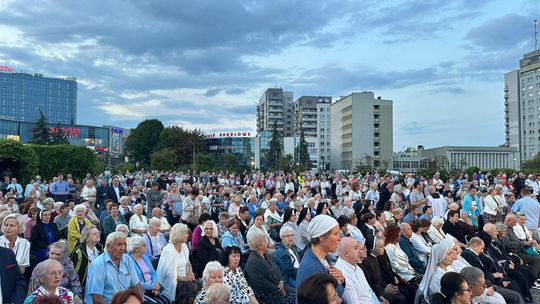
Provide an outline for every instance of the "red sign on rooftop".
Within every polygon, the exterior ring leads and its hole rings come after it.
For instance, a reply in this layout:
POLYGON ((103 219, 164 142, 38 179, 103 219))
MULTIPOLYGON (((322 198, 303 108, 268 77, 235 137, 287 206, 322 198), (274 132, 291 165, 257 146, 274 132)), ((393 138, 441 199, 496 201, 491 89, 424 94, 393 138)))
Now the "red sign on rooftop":
POLYGON ((12 68, 8 66, 4 66, 0 65, 0 72, 12 73, 12 68))

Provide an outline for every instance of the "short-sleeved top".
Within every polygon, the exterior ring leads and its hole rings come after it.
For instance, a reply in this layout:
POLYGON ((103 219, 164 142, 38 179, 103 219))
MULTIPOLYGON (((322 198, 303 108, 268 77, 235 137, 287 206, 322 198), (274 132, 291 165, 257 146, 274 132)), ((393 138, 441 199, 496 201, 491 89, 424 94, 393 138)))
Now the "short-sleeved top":
MULTIPOLYGON (((15 244, 12 250, 15 253, 17 262, 20 267, 26 267, 30 266, 30 260, 29 262, 30 252, 30 242, 27 240, 20 237, 16 237, 15 244)), ((10 249, 9 242, 4 236, 0 236, 0 246, 10 249)))
POLYGON ((105 302, 107 303, 111 302, 113 295, 118 292, 134 287, 139 283, 139 279, 137 275, 134 263, 132 259, 126 255, 123 256, 118 267, 113 262, 106 249, 103 254, 98 257, 90 264, 87 277, 86 289, 84 302, 89 304, 93 303, 92 295, 94 294, 103 296, 105 302))

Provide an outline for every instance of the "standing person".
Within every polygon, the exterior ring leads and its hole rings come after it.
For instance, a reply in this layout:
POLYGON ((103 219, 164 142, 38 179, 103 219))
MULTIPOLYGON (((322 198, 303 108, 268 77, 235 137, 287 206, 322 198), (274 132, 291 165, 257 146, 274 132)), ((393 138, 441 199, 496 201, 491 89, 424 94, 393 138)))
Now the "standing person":
POLYGON ((112 178, 112 185, 107 188, 106 193, 106 197, 107 199, 111 199, 116 203, 118 204, 120 202, 120 198, 124 196, 125 196, 125 192, 124 188, 120 185, 120 182, 119 177, 116 176, 112 178))
POLYGON ((70 211, 69 207, 65 204, 61 202, 57 203, 62 205, 59 206, 60 214, 55 217, 54 222, 59 230, 60 234, 63 238, 67 238, 67 230, 69 222, 72 218, 68 211, 70 211))
POLYGON ((6 190, 9 192, 10 189, 13 189, 13 193, 15 196, 18 203, 22 203, 23 199, 23 196, 24 192, 22 186, 18 183, 16 178, 12 178, 11 181, 11 183, 7 185, 6 190))
POLYGON ((94 183, 93 179, 87 179, 86 183, 81 192, 81 198, 85 199, 89 202, 91 210, 96 210, 97 190, 94 185, 94 183))
POLYGON ((478 228, 480 223, 479 218, 482 213, 482 205, 480 200, 477 194, 477 190, 474 186, 470 186, 467 195, 465 195, 462 206, 463 210, 471 221, 472 225, 478 228))
POLYGON ((50 186, 51 190, 51 194, 54 196, 54 200, 56 201, 60 201, 65 203, 68 197, 69 191, 69 186, 68 184, 65 180, 64 182, 64 178, 63 174, 58 174, 57 179, 57 181, 50 186))
POLYGON ((157 207, 161 208, 162 200, 162 194, 160 190, 159 189, 159 183, 155 182, 151 182, 151 188, 147 189, 146 193, 145 194, 147 201, 147 214, 151 214, 153 208, 157 207))
POLYGON ((345 279, 341 271, 336 268, 331 261, 329 254, 336 251, 340 240, 340 231, 338 222, 333 218, 327 215, 319 215, 311 220, 308 226, 308 234, 311 240, 311 247, 305 252, 300 264, 296 280, 297 286, 300 286, 305 279, 314 274, 321 273, 329 274, 339 282, 337 289, 339 295, 343 295, 345 284, 345 279))
POLYGON ((494 187, 489 190, 489 194, 485 197, 484 202, 483 218, 485 223, 490 223, 495 224, 497 220, 498 217, 499 219, 499 206, 496 200, 496 190, 494 187))
POLYGON ((540 205, 538 201, 531 197, 531 190, 528 188, 523 188, 521 191, 521 198, 512 206, 512 210, 514 213, 521 212, 526 215, 526 222, 525 226, 528 230, 532 232, 531 234, 535 232, 539 225, 540 211, 540 205))
POLYGON ((87 283, 84 303, 89 304, 99 304, 110 303, 114 294, 127 289, 135 287, 137 292, 141 293, 142 287, 131 259, 125 255, 126 245, 126 236, 120 232, 113 232, 107 236, 106 245, 106 250, 90 264, 87 277, 87 283))
POLYGON ((448 207, 448 204, 445 198, 438 192, 437 192, 435 187, 433 186, 429 186, 428 189, 430 193, 430 194, 427 198, 432 208, 433 213, 433 217, 434 216, 444 217, 444 213, 445 214, 448 207))
POLYGON ((423 190, 423 182, 419 181, 420 180, 416 180, 413 184, 413 190, 410 192, 409 197, 409 204, 410 206, 414 206, 421 209, 428 201, 425 197, 423 190))

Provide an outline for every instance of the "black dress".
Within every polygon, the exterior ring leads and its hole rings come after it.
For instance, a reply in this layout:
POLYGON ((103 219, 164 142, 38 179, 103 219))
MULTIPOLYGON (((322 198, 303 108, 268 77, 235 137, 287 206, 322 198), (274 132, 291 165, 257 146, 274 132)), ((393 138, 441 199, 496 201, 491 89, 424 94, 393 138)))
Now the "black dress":
POLYGON ((218 261, 222 252, 222 248, 218 239, 214 237, 215 245, 212 245, 207 236, 203 236, 199 242, 196 249, 193 253, 193 270, 197 278, 201 278, 203 272, 206 265, 209 261, 218 261))

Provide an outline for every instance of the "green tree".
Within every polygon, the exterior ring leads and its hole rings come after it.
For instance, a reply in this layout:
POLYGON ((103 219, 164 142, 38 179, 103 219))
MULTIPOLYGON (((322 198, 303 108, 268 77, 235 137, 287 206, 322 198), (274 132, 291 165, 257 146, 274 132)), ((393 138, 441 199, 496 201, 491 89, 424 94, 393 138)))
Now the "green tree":
POLYGON ((37 121, 35 126, 32 129, 32 137, 30 141, 30 143, 45 145, 50 143, 50 134, 49 129, 47 125, 47 120, 41 110, 40 111, 40 117, 37 121))
POLYGON ((40 160, 31 147, 35 145, 26 145, 16 141, 8 139, 0 139, 0 167, 2 171, 7 168, 11 169, 13 176, 18 178, 19 182, 22 184, 29 182, 38 172, 38 168, 40 160))
POLYGON ((181 126, 172 126, 163 129, 159 136, 159 140, 157 145, 157 149, 164 149, 169 148, 176 154, 174 159, 176 167, 189 166, 193 165, 193 155, 205 151, 206 147, 204 143, 205 133, 199 129, 188 130, 181 126))
POLYGON ((522 170, 527 172, 536 173, 540 172, 540 153, 537 153, 530 159, 523 162, 522 163, 521 168, 522 170))
POLYGON ((208 154, 197 154, 195 157, 194 166, 195 164, 194 170, 197 171, 207 171, 213 168, 214 162, 214 157, 208 154))
POLYGON ((312 162, 311 162, 308 150, 308 144, 305 138, 304 132, 305 131, 301 130, 300 135, 299 144, 295 149, 295 159, 298 160, 298 164, 299 168, 303 171, 308 170, 310 170, 312 166, 312 162))
POLYGON ((69 144, 69 142, 66 135, 59 122, 58 122, 55 128, 54 132, 51 132, 50 140, 50 144, 54 145, 69 144))
POLYGON ((277 122, 275 121, 273 125, 271 137, 268 145, 267 160, 266 160, 268 168, 271 170, 275 170, 279 168, 279 159, 281 158, 283 150, 283 138, 280 132, 277 127, 277 122))
POLYGON ((294 170, 292 170, 294 166, 294 160, 292 155, 291 154, 287 154, 279 159, 279 170, 283 171, 284 172, 291 172, 294 170))
POLYGON ((239 169, 238 166, 238 159, 237 155, 233 154, 224 154, 223 157, 223 164, 224 168, 228 170, 235 171, 239 169))
POLYGON ((156 119, 152 119, 150 120, 146 120, 138 124, 136 128, 131 130, 130 134, 126 141, 126 149, 131 159, 139 163, 143 166, 149 165, 152 152, 155 151, 160 138, 160 135, 164 127, 161 121, 156 119))
POLYGON ((71 145, 28 145, 35 153, 39 159, 38 172, 41 176, 49 178, 56 175, 60 172, 71 173, 74 178, 84 178, 86 173, 96 173, 99 167, 99 162, 95 152, 86 147, 71 145))
POLYGON ((154 170, 163 170, 163 171, 175 169, 176 168, 175 163, 176 155, 174 151, 170 148, 165 148, 153 152, 151 156, 151 168, 154 170))

